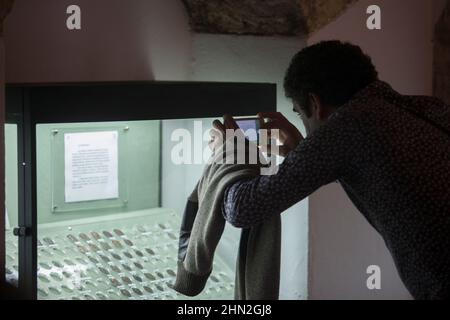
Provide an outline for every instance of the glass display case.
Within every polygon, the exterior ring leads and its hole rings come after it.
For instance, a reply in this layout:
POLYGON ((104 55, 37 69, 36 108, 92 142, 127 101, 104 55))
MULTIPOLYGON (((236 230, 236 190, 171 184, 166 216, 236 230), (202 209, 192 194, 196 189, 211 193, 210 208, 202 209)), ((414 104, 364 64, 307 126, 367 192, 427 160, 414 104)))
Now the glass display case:
MULTIPOLYGON (((200 177, 209 154, 208 139, 213 120, 222 115, 250 116, 262 111, 276 111, 276 85, 266 84, 197 83, 150 83, 123 83, 10 87, 7 92, 7 111, 16 116, 10 116, 5 130, 6 146, 6 271, 8 280, 18 288, 24 298, 41 299, 149 299, 187 299, 170 288, 177 271, 178 234, 185 202, 200 177)), ((204 291, 193 299, 234 299, 234 261, 219 249, 215 257, 213 271, 204 291)), ((226 248, 237 251, 239 236, 224 237, 226 248)))

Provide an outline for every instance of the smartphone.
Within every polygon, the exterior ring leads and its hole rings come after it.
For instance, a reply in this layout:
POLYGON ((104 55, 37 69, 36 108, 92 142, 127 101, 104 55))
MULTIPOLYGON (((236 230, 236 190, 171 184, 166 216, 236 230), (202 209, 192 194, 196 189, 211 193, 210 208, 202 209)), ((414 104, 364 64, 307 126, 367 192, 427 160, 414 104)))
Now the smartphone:
POLYGON ((257 143, 259 142, 259 130, 261 129, 261 125, 260 120, 258 117, 246 117, 244 118, 235 118, 235 120, 240 129, 244 132, 244 134, 248 140, 252 142, 257 143))

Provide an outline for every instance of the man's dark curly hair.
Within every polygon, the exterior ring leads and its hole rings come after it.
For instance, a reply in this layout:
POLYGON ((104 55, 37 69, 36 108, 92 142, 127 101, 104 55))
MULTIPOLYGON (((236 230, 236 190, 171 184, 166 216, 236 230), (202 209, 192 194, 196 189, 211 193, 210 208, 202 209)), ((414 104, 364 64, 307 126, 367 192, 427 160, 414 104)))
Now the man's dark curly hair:
POLYGON ((286 73, 284 81, 284 86, 287 97, 293 99, 302 109, 309 118, 312 113, 309 104, 309 95, 313 93, 319 96, 322 102, 332 106, 339 107, 348 102, 353 95, 371 83, 378 79, 378 75, 377 71, 368 55, 364 54, 360 47, 339 41, 325 41, 305 48, 295 55, 286 73))

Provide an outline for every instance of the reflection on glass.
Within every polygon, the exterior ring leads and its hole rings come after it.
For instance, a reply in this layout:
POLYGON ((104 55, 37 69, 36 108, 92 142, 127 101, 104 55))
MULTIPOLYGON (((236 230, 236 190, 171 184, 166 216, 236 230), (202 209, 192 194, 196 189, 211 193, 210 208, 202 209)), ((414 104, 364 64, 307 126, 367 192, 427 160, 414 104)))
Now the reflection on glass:
MULTIPOLYGON (((145 121, 93 123, 50 124, 38 125, 36 129, 37 141, 36 151, 37 156, 38 262, 38 299, 71 299, 75 300, 98 299, 187 299, 169 288, 176 275, 177 263, 178 233, 185 202, 203 171, 202 154, 207 148, 208 139, 203 140, 195 131, 199 123, 192 120, 173 120, 169 121, 145 121), (174 133, 191 133, 192 143, 191 157, 201 161, 196 164, 178 164, 173 151, 178 142, 174 133), (102 133, 102 137, 118 137, 110 141, 96 140, 96 133, 102 133), (66 143, 68 137, 79 142, 66 143), (83 133, 89 133, 89 139, 84 139, 83 133)), ((235 278, 229 269, 219 258, 213 272, 216 276, 214 281, 209 281, 204 293, 195 299, 233 299, 233 290, 231 280, 221 281, 220 274, 227 274, 229 279, 235 278), (223 285, 224 289, 212 291, 206 289, 223 285)), ((203 119, 203 133, 208 133, 212 123, 211 119, 203 119)))

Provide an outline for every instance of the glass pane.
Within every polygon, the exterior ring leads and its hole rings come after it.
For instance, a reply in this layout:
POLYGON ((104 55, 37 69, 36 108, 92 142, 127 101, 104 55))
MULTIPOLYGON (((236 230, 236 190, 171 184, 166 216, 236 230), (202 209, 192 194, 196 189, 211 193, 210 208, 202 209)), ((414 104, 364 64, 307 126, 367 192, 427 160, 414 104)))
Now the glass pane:
POLYGON ((5 124, 5 194, 6 198, 5 205, 5 224, 6 228, 5 233, 6 239, 6 280, 13 285, 18 286, 18 281, 19 277, 18 270, 19 261, 18 250, 18 237, 13 236, 13 228, 18 226, 18 169, 17 165, 18 161, 17 138, 17 125, 13 124, 5 124))
MULTIPOLYGON (((37 126, 37 191, 38 227, 38 299, 149 299, 186 299, 167 286, 174 280, 177 268, 178 234, 185 203, 201 175, 204 165, 202 160, 208 158, 207 135, 213 120, 197 120, 143 121, 96 123, 46 124, 37 126), (178 153, 176 147, 180 145, 179 135, 188 133, 192 142, 189 151, 178 153), (182 159, 189 163, 178 163, 182 159)), ((227 262, 218 255, 215 260, 214 271, 204 291, 197 299, 232 299, 234 292, 232 267, 236 261, 227 262)))

